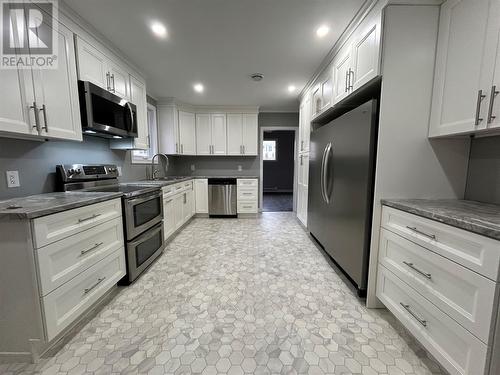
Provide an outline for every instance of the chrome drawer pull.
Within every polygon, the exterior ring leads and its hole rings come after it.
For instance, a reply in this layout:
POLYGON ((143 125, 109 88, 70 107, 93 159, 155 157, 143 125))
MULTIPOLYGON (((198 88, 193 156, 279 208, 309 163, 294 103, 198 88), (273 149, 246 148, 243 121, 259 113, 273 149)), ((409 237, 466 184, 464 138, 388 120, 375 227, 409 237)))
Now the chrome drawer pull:
POLYGON ((493 85, 491 90, 488 114, 488 121, 487 119, 488 124, 492 123, 496 118, 495 114, 494 116, 493 114, 494 104, 495 98, 500 92, 497 88, 496 85, 493 85))
POLYGON ((101 277, 103 278, 98 278, 97 282, 95 284, 88 288, 84 289, 84 294, 87 294, 94 289, 102 282, 104 281, 106 277, 101 277))
POLYGON ((422 271, 416 267, 415 267, 413 263, 409 262, 403 261, 403 263, 416 272, 420 274, 428 279, 431 279, 431 274, 426 272, 422 271))
POLYGON ((406 228, 411 230, 418 234, 425 236, 429 238, 437 241, 437 237, 436 236, 432 234, 428 234, 424 232, 419 230, 415 227, 406 226, 406 228))
POLYGON ((104 242, 101 242, 97 243, 92 247, 86 250, 82 250, 81 253, 81 255, 83 255, 96 249, 102 245, 104 244, 104 242))
POLYGON ((422 326, 427 327, 427 321, 422 319, 419 317, 411 310, 410 305, 405 304, 401 302, 400 301, 400 305, 412 316, 419 322, 422 326))
POLYGON ((86 221, 91 220, 98 217, 99 216, 101 216, 101 214, 94 214, 91 216, 86 218, 80 219, 78 219, 78 223, 81 223, 86 221))
POLYGON ((483 121, 483 118, 480 117, 481 111, 481 104, 483 100, 486 96, 487 95, 483 94, 483 90, 478 90, 477 100, 476 105, 476 109, 475 120, 474 125, 477 126, 483 121))

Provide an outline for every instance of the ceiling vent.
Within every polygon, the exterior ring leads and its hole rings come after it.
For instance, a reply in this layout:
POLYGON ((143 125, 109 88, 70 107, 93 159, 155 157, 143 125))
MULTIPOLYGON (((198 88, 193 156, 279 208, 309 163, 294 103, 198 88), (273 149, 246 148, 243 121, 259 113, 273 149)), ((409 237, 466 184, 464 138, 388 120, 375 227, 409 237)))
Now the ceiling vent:
POLYGON ((260 73, 254 73, 250 75, 251 79, 256 82, 260 82, 264 77, 264 75, 260 73))

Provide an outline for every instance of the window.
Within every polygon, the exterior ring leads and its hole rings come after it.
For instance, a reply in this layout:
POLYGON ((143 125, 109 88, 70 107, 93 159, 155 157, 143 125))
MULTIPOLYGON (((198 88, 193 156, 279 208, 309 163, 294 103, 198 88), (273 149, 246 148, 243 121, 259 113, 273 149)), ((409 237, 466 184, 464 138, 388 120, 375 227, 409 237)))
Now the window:
POLYGON ((266 161, 276 161, 277 153, 277 141, 275 140, 263 140, 263 160, 266 161))
POLYGON ((157 130, 156 107, 148 103, 147 108, 147 117, 149 132, 149 150, 133 150, 131 154, 132 158, 132 163, 150 163, 153 156, 158 152, 157 130))

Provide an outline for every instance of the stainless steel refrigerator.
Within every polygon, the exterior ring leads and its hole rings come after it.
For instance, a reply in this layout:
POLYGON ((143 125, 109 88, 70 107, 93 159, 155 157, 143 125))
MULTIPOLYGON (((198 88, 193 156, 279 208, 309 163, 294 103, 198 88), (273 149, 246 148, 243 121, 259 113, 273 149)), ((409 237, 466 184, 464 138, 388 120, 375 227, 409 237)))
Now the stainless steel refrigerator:
POLYGON ((378 103, 376 99, 372 99, 342 115, 329 123, 314 129, 311 135, 308 210, 308 229, 312 235, 355 285, 362 297, 366 292, 372 209, 374 174, 378 116, 378 103))

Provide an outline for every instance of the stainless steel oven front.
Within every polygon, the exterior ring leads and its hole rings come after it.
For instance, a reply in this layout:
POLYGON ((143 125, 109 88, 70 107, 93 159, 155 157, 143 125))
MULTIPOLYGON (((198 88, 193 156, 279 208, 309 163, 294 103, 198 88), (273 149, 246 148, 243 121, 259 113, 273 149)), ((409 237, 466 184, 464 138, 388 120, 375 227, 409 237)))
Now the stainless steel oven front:
POLYGON ((131 241, 127 242, 127 282, 129 283, 136 279, 163 251, 164 243, 163 224, 161 223, 148 230, 141 235, 131 241))
POLYGON ((163 218, 163 201, 161 190, 150 194, 141 195, 137 197, 126 199, 124 203, 126 232, 127 240, 131 240, 153 226, 161 222, 163 218))

